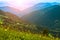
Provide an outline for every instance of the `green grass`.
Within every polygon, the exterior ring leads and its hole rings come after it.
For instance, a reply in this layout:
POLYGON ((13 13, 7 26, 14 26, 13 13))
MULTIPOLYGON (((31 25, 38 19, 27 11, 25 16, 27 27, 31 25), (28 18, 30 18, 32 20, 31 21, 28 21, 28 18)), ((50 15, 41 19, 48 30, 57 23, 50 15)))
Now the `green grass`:
POLYGON ((35 34, 24 32, 20 32, 12 30, 6 29, 0 27, 0 40, 60 40, 59 38, 49 37, 45 37, 47 36, 43 37, 45 36, 41 36, 41 34, 35 34))

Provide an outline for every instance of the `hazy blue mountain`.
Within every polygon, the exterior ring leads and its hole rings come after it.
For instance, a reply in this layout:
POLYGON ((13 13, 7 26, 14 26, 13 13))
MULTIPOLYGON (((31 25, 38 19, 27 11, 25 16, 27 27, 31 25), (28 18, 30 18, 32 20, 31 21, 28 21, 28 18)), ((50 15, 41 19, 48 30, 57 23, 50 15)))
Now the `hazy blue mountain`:
POLYGON ((44 27, 46 27, 52 30, 60 31, 60 5, 58 4, 54 5, 41 9, 37 10, 36 10, 32 12, 31 12, 23 17, 22 19, 31 23, 44 27))
POLYGON ((7 12, 8 12, 18 15, 18 13, 21 11, 12 7, 6 6, 2 6, 4 7, 0 7, 0 10, 7 12))
POLYGON ((21 12, 19 12, 23 15, 29 14, 31 12, 35 11, 46 8, 47 7, 48 7, 59 4, 59 3, 54 2, 52 3, 39 3, 31 7, 26 9, 21 12))

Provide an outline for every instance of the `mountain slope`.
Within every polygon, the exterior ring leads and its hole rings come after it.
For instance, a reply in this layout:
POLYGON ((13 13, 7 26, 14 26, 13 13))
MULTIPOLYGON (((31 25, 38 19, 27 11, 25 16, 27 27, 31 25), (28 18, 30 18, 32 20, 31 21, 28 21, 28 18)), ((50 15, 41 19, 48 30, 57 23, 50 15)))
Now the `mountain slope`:
POLYGON ((46 27, 53 30, 60 31, 60 5, 55 5, 42 9, 35 11, 32 12, 22 18, 23 19, 31 23, 41 26, 46 27))
POLYGON ((0 10, 0 28, 2 25, 3 28, 7 28, 15 30, 28 32, 36 33, 38 30, 34 24, 30 24, 25 22, 26 21, 21 20, 20 18, 13 14, 8 12, 3 12, 5 11, 0 10))

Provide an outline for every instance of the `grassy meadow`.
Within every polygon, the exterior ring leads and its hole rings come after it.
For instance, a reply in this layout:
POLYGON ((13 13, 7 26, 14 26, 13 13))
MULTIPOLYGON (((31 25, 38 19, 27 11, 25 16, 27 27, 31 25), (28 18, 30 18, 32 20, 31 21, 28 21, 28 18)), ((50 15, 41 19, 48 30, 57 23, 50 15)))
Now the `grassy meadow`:
POLYGON ((40 34, 34 34, 26 32, 21 32, 13 30, 11 30, 0 27, 0 40, 60 40, 59 38, 55 38, 50 35, 49 34, 49 38, 48 36, 43 36, 40 34))

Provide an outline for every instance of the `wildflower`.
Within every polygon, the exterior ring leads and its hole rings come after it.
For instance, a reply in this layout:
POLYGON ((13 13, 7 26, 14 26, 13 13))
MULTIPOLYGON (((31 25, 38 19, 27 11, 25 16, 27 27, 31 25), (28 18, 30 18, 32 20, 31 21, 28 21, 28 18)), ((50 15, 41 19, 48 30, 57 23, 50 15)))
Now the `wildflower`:
POLYGON ((4 30, 7 31, 7 29, 4 30))

